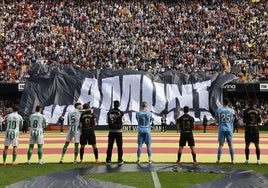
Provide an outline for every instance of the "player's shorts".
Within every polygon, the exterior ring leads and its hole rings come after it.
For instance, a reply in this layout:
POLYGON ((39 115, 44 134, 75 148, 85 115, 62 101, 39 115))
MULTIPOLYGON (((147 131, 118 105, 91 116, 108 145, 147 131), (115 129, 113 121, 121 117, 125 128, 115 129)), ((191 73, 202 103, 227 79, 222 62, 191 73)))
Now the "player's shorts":
POLYGON ((148 132, 139 132, 138 135, 138 139, 137 143, 140 145, 142 145, 144 142, 146 145, 150 145, 151 143, 151 134, 148 132))
POLYGON ((91 133, 83 134, 81 135, 80 140, 80 144, 83 145, 88 145, 86 144, 91 145, 95 145, 96 143, 96 137, 94 132, 89 132, 91 133))
POLYGON ((193 133, 191 132, 184 132, 182 133, 181 133, 180 137, 179 146, 186 146, 186 142, 188 142, 188 146, 195 146, 195 142, 194 140, 193 133))
POLYGON ((228 143, 231 143, 233 139, 233 132, 229 130, 219 130, 218 135, 218 141, 219 143, 223 143, 225 142, 225 138, 226 139, 228 143))
POLYGON ((15 137, 14 139, 6 138, 5 139, 4 145, 6 146, 10 146, 11 143, 13 147, 17 147, 19 144, 19 137, 15 137))
POLYGON ((44 144, 44 138, 42 133, 41 135, 37 136, 30 136, 29 143, 30 144, 36 144, 40 145, 44 144))
POLYGON ((66 140, 67 142, 71 142, 73 138, 74 140, 75 143, 79 143, 80 141, 80 134, 81 136, 80 132, 77 132, 69 131, 66 136, 66 140))
POLYGON ((246 127, 245 130, 245 142, 248 143, 252 142, 253 143, 258 144, 259 142, 259 132, 257 127, 246 127))

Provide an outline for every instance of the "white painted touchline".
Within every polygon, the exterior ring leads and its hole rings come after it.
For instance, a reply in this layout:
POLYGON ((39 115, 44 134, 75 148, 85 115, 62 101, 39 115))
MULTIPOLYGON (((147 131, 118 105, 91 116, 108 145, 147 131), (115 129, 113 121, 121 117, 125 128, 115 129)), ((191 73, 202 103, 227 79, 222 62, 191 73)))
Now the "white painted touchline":
POLYGON ((154 171, 152 172, 151 172, 154 184, 154 187, 157 188, 161 188, 161 185, 158 177, 156 172, 154 171))

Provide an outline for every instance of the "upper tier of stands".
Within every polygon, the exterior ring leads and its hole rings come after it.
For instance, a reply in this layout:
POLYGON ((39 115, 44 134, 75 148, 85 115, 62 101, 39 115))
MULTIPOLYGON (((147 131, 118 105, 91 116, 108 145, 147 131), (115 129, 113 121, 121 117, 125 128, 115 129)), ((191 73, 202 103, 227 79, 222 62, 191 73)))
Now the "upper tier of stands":
POLYGON ((67 64, 85 69, 101 69, 105 67, 116 69, 126 68, 149 71, 154 74, 172 69, 189 73, 200 70, 205 71, 209 74, 219 71, 227 71, 239 76, 238 82, 258 82, 262 80, 268 80, 268 45, 268 31, 268 4, 266 0, 260 0, 257 4, 247 0, 216 0, 182 0, 176 1, 167 0, 163 1, 135 0, 125 1, 121 0, 105 1, 93 0, 89 1, 63 0, 47 0, 39 1, 27 0, 7 1, 3 0, 0 9, 1 13, 0 18, 0 82, 12 83, 25 81, 29 77, 28 70, 32 64, 37 62, 46 64, 52 67, 59 67, 67 64))

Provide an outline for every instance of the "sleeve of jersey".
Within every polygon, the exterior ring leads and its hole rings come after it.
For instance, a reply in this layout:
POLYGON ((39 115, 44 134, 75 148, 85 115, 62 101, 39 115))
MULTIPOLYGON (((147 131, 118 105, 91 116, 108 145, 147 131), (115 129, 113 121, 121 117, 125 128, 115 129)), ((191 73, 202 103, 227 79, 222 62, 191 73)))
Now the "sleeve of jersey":
POLYGON ((94 121, 96 121, 96 116, 94 114, 93 117, 94 121))
POLYGON ((150 123, 154 121, 153 116, 152 118, 152 113, 150 111, 150 123))
POLYGON ((20 125, 24 124, 23 123, 23 119, 21 115, 20 117, 20 125))
POLYGON ((194 123, 195 121, 193 117, 191 118, 192 120, 191 119, 192 123, 192 130, 194 130, 195 124, 194 123))
POLYGON ((126 125, 126 121, 124 115, 122 117, 122 124, 125 125, 126 125))
POLYGON ((261 113, 258 109, 258 123, 261 123, 262 122, 261 113))
POLYGON ((45 117, 43 115, 43 120, 42 125, 44 129, 47 125, 47 123, 45 117))
POLYGON ((106 122, 108 125, 109 121, 109 113, 108 111, 106 118, 106 122))
POLYGON ((219 115, 218 117, 219 109, 217 109, 215 115, 215 119, 218 123, 219 119, 219 115))

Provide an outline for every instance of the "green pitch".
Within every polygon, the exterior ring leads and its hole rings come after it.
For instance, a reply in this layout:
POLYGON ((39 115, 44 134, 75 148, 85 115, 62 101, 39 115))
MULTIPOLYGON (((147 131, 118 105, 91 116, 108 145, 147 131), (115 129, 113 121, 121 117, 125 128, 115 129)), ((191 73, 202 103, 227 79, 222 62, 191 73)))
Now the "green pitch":
MULTIPOLYGON (((35 177, 50 173, 76 168, 88 167, 95 164, 91 163, 77 164, 68 163, 60 164, 53 163, 50 163, 42 165, 32 164, 30 167, 26 164, 22 164, 15 166, 8 165, 6 166, 0 166, 0 178, 1 176, 0 186, 1 188, 14 183, 35 177)), ((162 187, 170 187, 174 188, 181 187, 188 187, 188 186, 214 180, 225 176, 225 174, 199 173, 189 172, 157 172, 158 177, 162 187), (180 183, 176 183, 179 179, 180 183)), ((129 172, 127 173, 118 173, 96 174, 87 175, 86 177, 91 178, 96 178, 105 181, 113 182, 136 187, 140 187, 149 188, 154 187, 153 180, 150 172, 129 172)), ((224 163, 217 166, 224 167, 233 169, 250 170, 263 173, 268 174, 267 164, 260 165, 252 164, 247 165, 241 164, 237 164, 233 165, 224 163)), ((206 165, 216 165, 214 164, 203 164, 206 165)))

